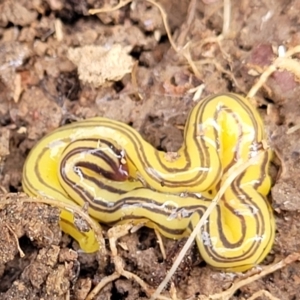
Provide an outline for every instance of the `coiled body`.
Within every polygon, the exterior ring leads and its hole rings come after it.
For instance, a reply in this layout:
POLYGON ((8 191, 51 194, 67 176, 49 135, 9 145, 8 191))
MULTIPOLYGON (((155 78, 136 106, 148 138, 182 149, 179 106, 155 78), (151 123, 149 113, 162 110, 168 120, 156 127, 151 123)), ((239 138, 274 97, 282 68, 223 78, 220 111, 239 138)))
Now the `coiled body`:
MULTIPOLYGON (((246 161, 257 154, 266 138, 262 122, 257 112, 246 99, 235 94, 224 94, 206 98, 196 105, 188 117, 184 133, 184 143, 177 153, 166 153, 155 149, 149 144, 133 129, 125 124, 99 117, 85 120, 61 127, 44 137, 31 151, 24 166, 23 177, 23 189, 30 195, 41 195, 82 206, 87 202, 89 214, 95 219, 106 224, 114 224, 124 222, 144 222, 147 226, 156 228, 167 237, 176 239, 187 235, 194 228, 218 190, 228 175, 228 170, 240 160, 246 161)), ((273 213, 266 197, 270 189, 270 178, 268 174, 271 152, 267 149, 259 160, 235 179, 218 204, 197 236, 197 245, 204 260, 213 267, 230 271, 243 271, 262 261, 272 247, 275 229, 273 213)), ((92 232, 80 233, 73 225, 73 215, 65 210, 61 215, 62 229, 74 237, 85 251, 92 252, 97 249, 92 232)))

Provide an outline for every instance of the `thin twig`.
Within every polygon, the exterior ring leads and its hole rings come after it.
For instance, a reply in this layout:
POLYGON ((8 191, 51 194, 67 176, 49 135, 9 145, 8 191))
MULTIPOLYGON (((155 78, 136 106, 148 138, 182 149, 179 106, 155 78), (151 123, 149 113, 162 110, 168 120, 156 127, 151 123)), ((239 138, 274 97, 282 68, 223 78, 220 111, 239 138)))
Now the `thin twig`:
POLYGON ((116 6, 110 7, 99 8, 93 9, 89 9, 88 13, 92 15, 100 13, 105 13, 114 11, 119 9, 125 6, 133 1, 134 0, 120 0, 120 1, 116 6))
POLYGON ((233 296, 236 291, 242 287, 257 280, 282 268, 292 263, 293 262, 300 260, 300 253, 292 253, 292 254, 288 256, 284 259, 279 262, 268 266, 261 269, 263 270, 259 272, 259 273, 252 276, 239 281, 235 283, 233 283, 232 287, 225 291, 221 293, 215 294, 210 296, 210 299, 214 300, 218 300, 220 299, 224 300, 228 299, 233 296))
POLYGON ((259 297, 264 296, 265 296, 271 300, 282 300, 274 296, 269 292, 265 290, 261 290, 259 291, 258 291, 255 293, 249 298, 247 299, 249 300, 253 300, 259 297))
POLYGON ((148 2, 152 4, 158 8, 161 14, 164 26, 170 43, 175 52, 178 53, 179 51, 179 50, 175 43, 171 34, 171 31, 168 22, 167 18, 167 14, 165 12, 164 8, 158 3, 153 0, 145 0, 148 2))
POLYGON ((224 0, 223 13, 223 26, 222 33, 223 37, 226 37, 229 32, 231 20, 231 0, 224 0))
POLYGON ((155 228, 154 231, 155 231, 155 235, 156 235, 159 246, 162 256, 165 261, 166 257, 166 253, 162 238, 162 237, 159 231, 155 228))
MULTIPOLYGON (((85 300, 91 300, 103 289, 105 285, 121 277, 122 276, 126 278, 131 280, 135 280, 142 288, 146 293, 148 295, 152 295, 153 291, 141 278, 134 274, 124 269, 124 263, 122 258, 118 255, 117 246, 117 242, 120 237, 127 235, 134 226, 133 224, 125 224, 123 225, 118 225, 109 229, 107 235, 108 235, 111 252, 111 256, 115 267, 115 272, 111 275, 102 279, 98 285, 91 291, 85 300)), ((171 299, 163 296, 160 296, 159 299, 162 300, 169 300, 171 299)))
POLYGON ((11 227, 7 224, 5 224, 5 225, 14 237, 17 245, 17 248, 19 252, 21 258, 25 256, 25 255, 20 246, 19 241, 19 240, 16 234, 11 227))
POLYGON ((177 45, 180 47, 184 47, 185 43, 186 45, 187 36, 190 31, 191 26, 193 21, 195 17, 196 10, 197 0, 191 0, 187 11, 187 19, 185 23, 181 26, 181 30, 179 33, 177 40, 177 45))
POLYGON ((257 92, 264 84, 267 80, 271 74, 279 69, 285 69, 292 72, 300 79, 299 62, 298 62, 289 58, 297 53, 300 53, 300 45, 297 46, 287 51, 283 57, 277 57, 275 61, 269 66, 266 69, 260 76, 259 80, 254 84, 248 93, 246 97, 250 99, 254 97, 257 92))

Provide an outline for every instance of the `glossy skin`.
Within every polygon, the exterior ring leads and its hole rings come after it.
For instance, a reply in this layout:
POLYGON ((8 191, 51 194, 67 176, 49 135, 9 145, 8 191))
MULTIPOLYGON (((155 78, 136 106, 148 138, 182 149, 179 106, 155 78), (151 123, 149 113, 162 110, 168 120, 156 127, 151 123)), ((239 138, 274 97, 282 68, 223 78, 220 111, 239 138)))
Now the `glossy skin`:
MULTIPOLYGON (((184 143, 177 153, 166 153, 155 149, 149 144, 133 129, 125 124, 99 117, 78 122, 59 128, 42 139, 31 151, 24 166, 23 179, 23 189, 31 196, 41 195, 68 203, 76 203, 82 207, 87 201, 89 214, 96 220, 108 224, 132 222, 136 223, 145 222, 146 226, 155 228, 167 237, 177 239, 188 235, 198 222, 219 188, 229 175, 228 171, 238 160, 246 161, 257 154, 266 137, 261 119, 257 112, 245 98, 235 94, 223 94, 206 98, 197 104, 188 117, 184 133, 184 143)), ((270 178, 268 174, 271 152, 267 149, 257 163, 251 166, 234 180, 202 228, 196 240, 201 255, 206 262, 216 268, 228 271, 244 271, 261 262, 270 250, 273 243, 275 230, 274 217, 266 197, 270 189, 270 178)), ((63 211, 61 215, 61 228, 77 240, 84 251, 92 252, 97 250, 93 232, 81 233, 73 226, 74 218, 71 212, 63 211)))

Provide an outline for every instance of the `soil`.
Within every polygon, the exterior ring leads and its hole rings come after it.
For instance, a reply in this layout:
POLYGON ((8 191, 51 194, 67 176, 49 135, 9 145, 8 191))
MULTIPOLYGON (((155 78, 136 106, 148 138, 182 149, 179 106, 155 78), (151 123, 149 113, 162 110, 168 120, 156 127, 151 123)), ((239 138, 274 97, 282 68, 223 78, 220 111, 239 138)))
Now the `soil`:
MULTIPOLYGON (((45 134, 67 123, 96 116, 102 116, 127 123, 140 132, 145 139, 155 147, 167 151, 176 151, 182 143, 183 129, 188 113, 201 97, 228 91, 246 95, 258 80, 261 73, 284 51, 300 45, 300 0, 231 1, 227 17, 230 26, 225 30, 223 9, 230 1, 212 0, 193 1, 181 0, 158 0, 167 18, 176 49, 172 48, 160 9, 147 1, 134 1, 110 12, 91 15, 88 9, 102 7, 111 8, 119 3, 113 0, 24 0, 18 1, 0 0, 0 184, 2 189, 0 220, 0 299, 85 299, 92 288, 104 278, 113 274, 118 268, 113 256, 101 257, 97 254, 85 254, 71 238, 59 229, 59 209, 48 205, 22 201, 28 197, 22 193, 22 168, 28 152, 45 134), (117 63, 115 57, 123 57, 117 63)), ((300 133, 299 66, 296 54, 290 61, 295 67, 277 69, 260 87, 253 100, 264 119, 274 155, 273 166, 274 184, 270 196, 276 217, 276 239, 272 250, 263 265, 269 265, 300 251, 300 185, 300 133)), ((154 291, 166 275, 173 261, 174 249, 181 249, 183 241, 174 241, 161 237, 169 257, 164 261, 154 231, 144 227, 133 233, 128 234, 118 240, 117 253, 125 269, 141 278, 149 288, 148 292, 132 277, 121 275, 106 285, 93 299, 149 299, 149 290, 154 291)), ((248 275, 221 272, 212 269, 203 262, 194 246, 178 269, 164 293, 168 299, 203 299, 225 290, 248 275)), ((255 299, 257 292, 262 291, 256 299, 300 299, 300 263, 292 260, 282 268, 237 289, 230 299, 255 299)), ((108 228, 104 227, 105 238, 108 228)))

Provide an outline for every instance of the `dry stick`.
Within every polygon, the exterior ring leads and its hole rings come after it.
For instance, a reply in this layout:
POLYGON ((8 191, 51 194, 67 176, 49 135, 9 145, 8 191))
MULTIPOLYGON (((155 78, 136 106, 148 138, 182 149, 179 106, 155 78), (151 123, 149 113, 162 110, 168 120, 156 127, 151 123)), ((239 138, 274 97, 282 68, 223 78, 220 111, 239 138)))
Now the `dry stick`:
POLYGON ((289 50, 285 53, 284 57, 280 57, 276 58, 274 62, 262 73, 259 79, 252 87, 248 93, 246 97, 250 99, 253 98, 261 86, 266 82, 268 78, 272 73, 280 68, 283 69, 288 69, 286 70, 293 72, 299 79, 300 77, 300 66, 298 62, 294 60, 291 60, 290 57, 297 53, 300 53, 300 45, 297 46, 289 50))
POLYGON ((189 50, 190 48, 190 42, 188 42, 183 48, 182 54, 185 58, 187 60, 188 66, 189 64, 191 68, 195 75, 198 79, 201 79, 201 75, 195 63, 192 58, 189 50))
MULTIPOLYGON (((175 52, 178 53, 179 51, 172 37, 170 28, 168 24, 167 17, 167 16, 162 6, 158 3, 152 0, 145 0, 158 8, 161 14, 164 26, 170 43, 175 52)), ((95 14, 99 13, 110 12, 118 9, 124 6, 133 1, 134 0, 125 0, 123 1, 121 0, 117 6, 105 8, 94 9, 90 9, 88 12, 91 14, 95 14)))
POLYGON ((152 4, 158 8, 161 14, 164 26, 170 43, 175 52, 178 53, 179 51, 179 50, 172 37, 171 32, 167 19, 167 15, 164 10, 162 6, 158 3, 152 0, 145 0, 148 2, 152 4))
POLYGON ((285 57, 289 57, 294 55, 298 53, 300 53, 300 45, 298 45, 290 49, 285 53, 285 57))
MULTIPOLYGON (((224 52, 222 48, 220 43, 226 36, 229 32, 231 20, 231 0, 224 0, 223 9, 223 23, 222 34, 216 37, 210 37, 205 39, 200 42, 200 46, 198 47, 202 48, 205 44, 210 43, 217 43, 220 49, 224 56, 228 57, 228 54, 224 52)), ((192 70, 196 76, 196 77, 201 78, 201 76, 195 63, 192 59, 189 50, 191 46, 191 45, 190 41, 183 47, 183 51, 182 53, 185 58, 192 69, 192 70)), ((237 82, 236 82, 235 78, 233 78, 234 82, 238 86, 237 82)), ((233 76, 231 73, 230 75, 231 79, 233 76)))
POLYGON ((119 278, 120 278, 121 274, 120 274, 116 272, 111 275, 107 276, 102 279, 101 280, 99 284, 91 291, 85 299, 86 300, 92 300, 107 284, 119 278))
POLYGON ((296 124, 298 125, 293 126, 286 131, 286 134, 292 134, 300 129, 300 124, 296 124))
POLYGON ((21 258, 23 258, 25 255, 20 246, 19 241, 19 240, 16 234, 11 227, 7 224, 5 224, 5 225, 14 237, 16 242, 17 248, 19 252, 21 258))
POLYGON ((61 42, 64 39, 63 26, 61 19, 57 18, 55 21, 54 25, 55 29, 55 33, 57 41, 61 42))
POLYGON ((223 26, 222 33, 223 37, 226 37, 229 32, 231 20, 231 0, 224 0, 223 13, 223 26))
POLYGON ((214 57, 213 59, 209 58, 208 59, 204 59, 197 61, 195 61, 196 66, 198 65, 202 65, 209 64, 214 65, 217 70, 221 73, 228 75, 228 76, 234 83, 237 88, 243 91, 243 90, 240 86, 233 74, 229 71, 223 68, 223 67, 214 57))
POLYGON ((179 47, 183 47, 186 42, 186 38, 189 32, 190 32, 190 28, 195 17, 196 8, 197 0, 191 0, 189 6, 188 6, 186 22, 181 26, 178 38, 177 39, 177 44, 179 47))
POLYGON ((265 290, 261 290, 255 293, 249 298, 247 299, 249 300, 253 300, 259 297, 264 296, 265 296, 271 300, 282 300, 274 296, 269 292, 265 290))
POLYGON ((117 10, 125 6, 134 0, 120 0, 120 1, 117 5, 113 7, 101 8, 93 9, 89 9, 88 13, 93 15, 94 14, 110 12, 117 10))
MULTIPOLYGON (((223 23, 222 34, 216 37, 204 39, 205 40, 201 41, 200 48, 205 44, 211 42, 215 42, 219 45, 220 49, 224 55, 228 56, 222 49, 220 42, 228 33, 230 28, 231 12, 231 0, 224 0, 223 9, 223 23)), ((182 54, 185 58, 190 66, 196 77, 201 79, 201 75, 194 61, 193 61, 189 50, 191 46, 191 42, 187 42, 183 48, 182 54)), ((187 24, 187 28, 190 28, 191 24, 192 21, 194 17, 194 13, 191 13, 195 11, 196 1, 192 0, 189 7, 189 11, 187 24)), ((237 84, 236 80, 234 80, 236 85, 237 84)))
POLYGON ((181 54, 182 54, 187 61, 188 64, 191 68, 193 72, 198 79, 201 79, 201 75, 192 59, 190 52, 190 42, 186 42, 186 43, 183 47, 184 42, 189 31, 193 20, 194 20, 196 9, 197 0, 191 0, 190 5, 189 3, 186 25, 180 34, 177 40, 177 42, 182 48, 181 54))
POLYGON ((143 100, 143 97, 141 93, 139 93, 138 84, 137 76, 138 66, 138 61, 135 61, 135 62, 132 69, 131 74, 131 81, 133 88, 134 94, 135 94, 137 99, 139 100, 143 100))
MULTIPOLYGON (((7 194, 8 192, 4 186, 0 185, 0 196, 2 192, 2 194, 7 194)), ((0 159, 0 170, 1 168, 1 157, 0 159)), ((0 172, 1 174, 1 170, 0 172)))
POLYGON ((180 252, 173 265, 167 275, 161 283, 155 292, 150 299, 155 300, 160 294, 170 280, 173 275, 181 262, 184 256, 188 250, 202 227, 213 210, 216 206, 228 187, 230 186, 234 179, 250 166, 254 164, 263 155, 264 151, 260 151, 255 157, 253 157, 246 162, 240 160, 237 164, 229 169, 228 173, 230 174, 223 184, 213 200, 197 224, 186 243, 180 252))
POLYGON ((154 229, 155 233, 159 246, 162 256, 165 261, 166 258, 166 253, 162 238, 161 234, 160 233, 157 229, 154 229))
POLYGON ((111 228, 108 232, 109 241, 111 252, 112 250, 112 255, 113 261, 115 265, 116 272, 122 276, 126 277, 128 279, 133 279, 145 290, 148 295, 150 295, 152 291, 150 289, 146 283, 140 278, 136 275, 132 273, 125 270, 124 269, 123 265, 123 261, 118 255, 117 249, 117 245, 116 244, 119 238, 125 235, 129 232, 133 225, 129 224, 125 224, 127 225, 121 225, 111 228))
MULTIPOLYGON (((229 32, 231 21, 231 0, 224 0, 223 5, 223 22, 222 33, 216 37, 209 37, 199 41, 199 48, 202 48, 205 44, 212 43, 217 43, 219 46, 223 54, 224 53, 220 44, 220 43, 226 36, 229 32)), ((217 9, 221 8, 222 5, 220 5, 217 9)), ((198 45, 198 43, 194 43, 194 45, 198 45)), ((227 52, 226 54, 225 52, 226 56, 228 56, 227 52)))
POLYGON ((170 291, 170 295, 172 300, 179 300, 177 296, 177 292, 175 286, 176 285, 172 282, 171 281, 170 291))
POLYGON ((235 283, 233 283, 232 287, 225 291, 221 293, 216 294, 209 296, 209 299, 214 300, 220 299, 225 300, 230 298, 236 291, 237 290, 246 285, 259 279, 284 267, 298 260, 300 260, 300 253, 293 253, 291 254, 281 261, 272 265, 263 268, 261 272, 252 276, 235 283))
MULTIPOLYGON (((124 264, 122 258, 118 255, 117 248, 117 242, 119 238, 127 234, 134 226, 131 224, 126 224, 124 225, 118 225, 109 229, 108 234, 112 260, 115 266, 115 272, 111 275, 102 279, 98 285, 90 292, 85 300, 92 300, 101 290, 104 286, 122 276, 128 279, 134 280, 140 285, 147 295, 151 295, 153 291, 143 280, 136 275, 128 271, 124 270, 124 264)), ((169 298, 165 297, 160 297, 161 300, 170 300, 169 298)))

